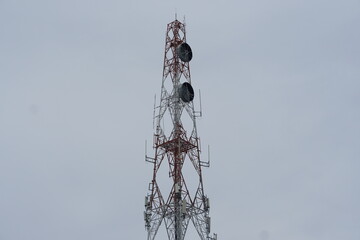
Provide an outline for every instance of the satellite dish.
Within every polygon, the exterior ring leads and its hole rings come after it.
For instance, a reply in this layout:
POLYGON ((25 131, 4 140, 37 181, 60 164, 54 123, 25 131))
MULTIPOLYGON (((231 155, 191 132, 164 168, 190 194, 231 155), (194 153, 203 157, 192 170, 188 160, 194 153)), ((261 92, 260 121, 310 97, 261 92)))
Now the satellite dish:
POLYGON ((182 84, 179 90, 179 94, 182 101, 187 103, 193 100, 194 98, 194 91, 190 83, 186 82, 182 84))
POLYGON ((185 62, 189 62, 192 58, 192 51, 190 47, 187 43, 184 42, 178 46, 176 50, 177 54, 182 61, 185 62))

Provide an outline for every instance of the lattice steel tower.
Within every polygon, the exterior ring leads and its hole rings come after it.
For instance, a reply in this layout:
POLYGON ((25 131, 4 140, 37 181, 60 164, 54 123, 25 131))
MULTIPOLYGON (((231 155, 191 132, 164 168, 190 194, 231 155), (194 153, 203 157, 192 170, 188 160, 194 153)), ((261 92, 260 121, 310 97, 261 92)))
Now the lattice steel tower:
POLYGON ((192 52, 190 47, 186 42, 186 36, 185 25, 179 21, 175 20, 167 25, 164 62, 161 92, 161 97, 159 106, 155 107, 158 111, 156 116, 154 116, 156 125, 153 145, 155 152, 154 158, 146 156, 146 161, 153 163, 153 178, 149 185, 149 193, 145 198, 145 210, 144 214, 145 226, 148 233, 147 240, 154 240, 161 224, 164 222, 169 240, 181 240, 185 239, 185 235, 190 221, 192 222, 201 240, 213 240, 217 239, 216 233, 210 238, 209 200, 204 193, 202 174, 202 167, 209 167, 209 162, 200 161, 200 141, 197 134, 196 121, 196 117, 200 115, 199 112, 195 112, 193 103, 194 95, 194 91, 191 85, 191 80, 189 62, 192 58, 192 52), (171 189, 167 189, 170 193, 165 199, 162 194, 159 187, 157 176, 158 170, 162 167, 168 167, 171 184, 171 189), (183 165, 185 161, 190 161, 198 179, 195 183, 193 182, 187 183, 182 171, 183 165), (172 130, 167 133, 164 129, 164 123, 165 119, 169 119, 170 123, 166 126, 171 126, 172 130), (190 119, 190 129, 185 129, 183 122, 185 118, 190 119), (191 196, 188 186, 195 184, 196 191, 191 196), (164 116, 171 116, 167 118, 164 116))

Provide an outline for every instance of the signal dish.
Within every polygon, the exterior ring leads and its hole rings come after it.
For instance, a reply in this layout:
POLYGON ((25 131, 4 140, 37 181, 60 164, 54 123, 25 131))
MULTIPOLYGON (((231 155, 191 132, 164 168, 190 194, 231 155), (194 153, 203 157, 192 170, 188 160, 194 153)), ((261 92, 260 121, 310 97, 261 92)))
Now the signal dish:
POLYGON ((192 58, 192 51, 190 47, 187 43, 184 42, 178 46, 176 50, 177 54, 182 61, 185 62, 189 62, 192 58))
POLYGON ((186 82, 184 82, 181 86, 179 90, 179 94, 182 101, 187 103, 192 101, 194 98, 194 91, 190 83, 186 82))

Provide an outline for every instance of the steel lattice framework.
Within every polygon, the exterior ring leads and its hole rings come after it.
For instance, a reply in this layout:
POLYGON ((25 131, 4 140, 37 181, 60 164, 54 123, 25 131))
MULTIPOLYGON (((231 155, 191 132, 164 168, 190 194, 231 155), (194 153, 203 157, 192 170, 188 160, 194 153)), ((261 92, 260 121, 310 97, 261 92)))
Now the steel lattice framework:
POLYGON ((194 110, 193 97, 194 96, 191 84, 190 68, 189 63, 192 57, 191 49, 178 49, 183 44, 186 48, 186 36, 185 25, 179 21, 175 20, 167 25, 163 72, 160 104, 156 107, 158 114, 154 117, 156 124, 153 146, 155 152, 153 157, 146 156, 146 161, 153 163, 153 178, 149 185, 149 192, 145 199, 145 210, 144 214, 145 226, 148 233, 147 240, 154 240, 161 224, 165 224, 165 226, 169 240, 184 240, 190 220, 195 228, 201 240, 216 240, 216 234, 210 237, 209 199, 205 196, 204 192, 202 174, 202 167, 209 167, 209 162, 200 161, 200 141, 197 134, 196 117, 200 114, 194 110), (172 186, 169 195, 164 198, 160 190, 157 180, 157 176, 158 170, 162 167, 166 167, 168 161, 169 175, 172 180, 172 186), (191 195, 187 184, 182 172, 182 168, 185 161, 191 161, 193 169, 198 177, 197 187, 195 194, 191 195), (165 132, 162 124, 166 115, 170 116, 172 129, 167 135, 165 132), (191 123, 191 129, 184 129, 181 117, 186 114, 191 123), (180 56, 181 54, 185 54, 185 59, 180 56))

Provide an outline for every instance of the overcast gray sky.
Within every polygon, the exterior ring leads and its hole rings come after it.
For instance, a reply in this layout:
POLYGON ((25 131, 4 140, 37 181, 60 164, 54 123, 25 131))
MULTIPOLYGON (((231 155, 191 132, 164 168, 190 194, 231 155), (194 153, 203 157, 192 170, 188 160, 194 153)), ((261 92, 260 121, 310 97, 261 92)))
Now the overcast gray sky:
MULTIPOLYGON (((173 1, 57 0, 0 0, 0 240, 93 240, 146 239, 143 218, 143 205, 153 166, 144 162, 144 140, 152 141, 153 97, 160 93, 166 24, 174 20, 175 11, 181 21, 186 16, 188 42, 192 47, 194 55, 191 65, 192 82, 196 92, 201 88, 203 116, 198 122, 198 130, 203 146, 211 145, 211 168, 203 170, 205 190, 211 201, 212 231, 218 233, 219 239, 274 240, 360 240, 360 234, 360 108, 360 0, 333 1, 317 0, 173 1)), ((190 229, 186 239, 197 239, 194 230, 190 229)))

